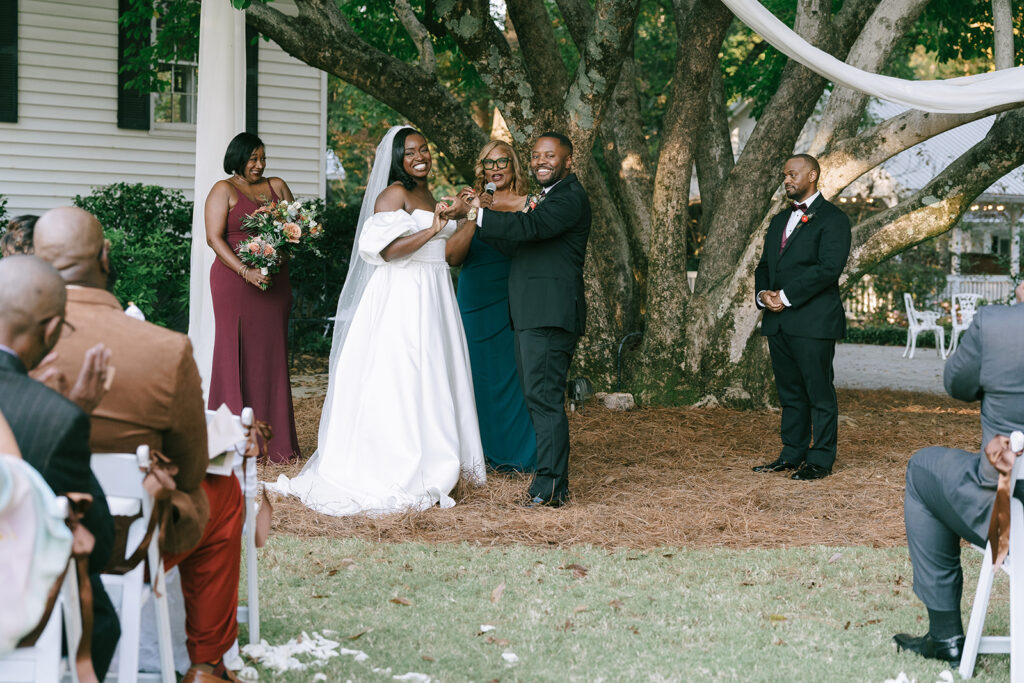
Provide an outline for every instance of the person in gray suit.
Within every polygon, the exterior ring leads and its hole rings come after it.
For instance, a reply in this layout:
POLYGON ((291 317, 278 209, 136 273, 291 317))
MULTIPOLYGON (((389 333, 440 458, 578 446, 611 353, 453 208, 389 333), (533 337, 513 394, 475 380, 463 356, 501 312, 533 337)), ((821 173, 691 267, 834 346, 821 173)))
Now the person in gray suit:
MULTIPOLYGON (((905 496, 905 525, 913 572, 913 590, 927 607, 930 631, 921 637, 895 634, 897 649, 916 652, 924 657, 958 663, 962 655, 964 636, 960 610, 963 579, 960 558, 960 538, 984 548, 996 493, 998 473, 985 454, 985 445, 998 435, 1009 436, 1013 430, 1024 430, 1024 304, 1024 282, 1015 290, 1017 304, 1010 306, 987 306, 979 309, 955 354, 945 363, 944 386, 950 395, 962 401, 981 401, 982 448, 977 452, 941 447, 928 447, 915 453, 907 465, 905 496)), ((1024 501, 1024 486, 1017 486, 1013 494, 1024 501)))

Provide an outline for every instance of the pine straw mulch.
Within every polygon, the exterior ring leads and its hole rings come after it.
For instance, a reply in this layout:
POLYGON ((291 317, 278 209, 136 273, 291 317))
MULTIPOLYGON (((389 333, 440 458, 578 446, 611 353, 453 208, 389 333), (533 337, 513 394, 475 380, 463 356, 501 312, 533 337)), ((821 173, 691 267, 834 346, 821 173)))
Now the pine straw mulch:
MULTIPOLYGON (((840 390, 839 456, 832 476, 816 482, 791 481, 785 473, 754 474, 751 467, 774 459, 780 449, 778 412, 742 412, 719 408, 640 409, 622 414, 589 404, 582 413, 571 414, 571 505, 558 509, 525 509, 519 506, 529 481, 526 476, 489 473, 486 485, 477 488, 460 484, 453 495, 459 503, 453 508, 375 517, 334 518, 312 512, 292 497, 275 503, 274 531, 306 537, 354 537, 387 542, 469 543, 483 545, 523 544, 550 548, 586 544, 603 547, 649 548, 666 545, 691 548, 725 547, 732 548, 803 546, 815 544, 887 547, 905 544, 902 503, 906 462, 917 448, 938 444, 977 450, 980 437, 979 408, 937 395, 892 391, 840 390)), ((314 450, 323 397, 296 400, 295 410, 300 444, 306 457, 314 450)), ((260 467, 263 481, 297 473, 302 463, 260 467)))

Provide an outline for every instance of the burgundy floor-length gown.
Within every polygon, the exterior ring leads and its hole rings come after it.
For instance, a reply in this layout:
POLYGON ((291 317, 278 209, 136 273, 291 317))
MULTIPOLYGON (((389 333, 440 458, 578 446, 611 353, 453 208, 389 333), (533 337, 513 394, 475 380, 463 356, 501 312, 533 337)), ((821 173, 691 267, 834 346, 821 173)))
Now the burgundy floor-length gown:
MULTIPOLYGON (((272 284, 265 292, 248 283, 218 259, 211 268, 210 280, 216 332, 208 406, 214 410, 224 403, 237 415, 244 406, 252 407, 257 419, 268 423, 274 432, 267 451, 271 462, 286 462, 299 455, 288 368, 287 331, 292 295, 286 262, 279 272, 272 275, 272 284)), ((225 239, 232 249, 250 235, 241 228, 242 218, 260 206, 240 192, 238 200, 227 216, 225 239)), ((277 202, 278 198, 271 188, 271 199, 277 202)))

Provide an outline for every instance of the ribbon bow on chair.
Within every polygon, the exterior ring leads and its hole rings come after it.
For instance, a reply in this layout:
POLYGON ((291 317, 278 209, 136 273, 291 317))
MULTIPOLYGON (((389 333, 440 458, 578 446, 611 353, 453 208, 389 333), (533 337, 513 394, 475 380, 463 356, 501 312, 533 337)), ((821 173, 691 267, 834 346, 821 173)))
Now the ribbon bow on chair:
POLYGON ((68 492, 64 497, 67 502, 67 512, 65 523, 72 533, 71 557, 67 566, 51 589, 42 618, 39 624, 19 642, 18 647, 30 647, 35 644, 49 620, 69 568, 75 566, 75 579, 78 587, 79 605, 81 620, 81 635, 75 655, 75 665, 79 683, 99 683, 91 660, 91 647, 93 624, 93 597, 91 584, 88 574, 89 557, 95 545, 95 536, 81 524, 81 520, 87 513, 93 501, 92 495, 86 493, 68 492))
POLYGON ((985 455, 999 473, 995 500, 989 528, 988 537, 992 552, 994 570, 998 570, 1008 553, 1010 526, 1010 500, 1014 483, 1012 473, 1016 458, 1024 448, 1024 434, 1015 431, 1011 438, 1001 435, 995 437, 985 446, 985 455))

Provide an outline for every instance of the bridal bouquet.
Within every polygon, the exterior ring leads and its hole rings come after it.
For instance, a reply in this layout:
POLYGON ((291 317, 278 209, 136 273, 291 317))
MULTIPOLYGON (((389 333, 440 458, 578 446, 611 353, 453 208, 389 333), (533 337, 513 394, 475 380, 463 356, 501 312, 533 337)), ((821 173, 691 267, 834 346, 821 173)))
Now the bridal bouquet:
POLYGON ((242 219, 242 227, 252 235, 237 246, 237 253, 244 264, 254 268, 260 268, 263 275, 279 271, 281 262, 294 248, 306 248, 318 256, 322 256, 317 245, 323 234, 323 226, 319 223, 315 205, 310 200, 299 200, 293 201, 282 200, 267 203, 242 219))

